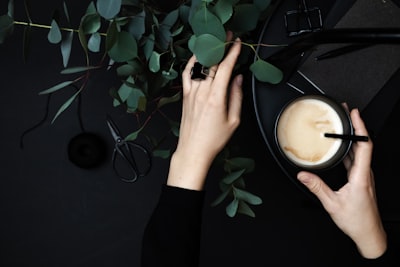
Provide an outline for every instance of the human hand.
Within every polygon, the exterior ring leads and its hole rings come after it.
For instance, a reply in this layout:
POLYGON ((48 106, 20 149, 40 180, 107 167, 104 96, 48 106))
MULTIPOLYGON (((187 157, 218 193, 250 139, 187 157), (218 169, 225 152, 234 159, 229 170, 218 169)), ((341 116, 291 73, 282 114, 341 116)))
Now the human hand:
MULTIPOLYGON (((191 70, 197 60, 193 55, 188 62, 182 75, 183 83, 183 104, 179 138, 177 148, 172 157, 167 184, 194 190, 202 190, 208 170, 217 154, 222 150, 240 123, 240 118, 242 99, 242 75, 236 76, 230 86, 230 80, 232 72, 241 49, 241 41, 236 39, 223 61, 218 65, 210 67, 210 75, 205 79, 200 81, 191 79, 191 70)), ((232 33, 228 33, 228 40, 230 40, 232 33)))
MULTIPOLYGON (((298 173, 297 177, 310 191, 316 195, 337 226, 355 242, 361 255, 366 258, 376 258, 380 256, 385 252, 387 245, 386 234, 382 224, 381 218, 379 213, 375 191, 374 176, 373 172, 370 166, 371 162, 373 147, 371 139, 367 142, 357 142, 353 144, 350 152, 343 162, 347 172, 348 182, 337 191, 333 191, 328 185, 323 182, 321 178, 314 174, 304 171, 298 173)), ((369 135, 357 109, 353 109, 350 114, 355 130, 355 134, 360 135, 369 135)))

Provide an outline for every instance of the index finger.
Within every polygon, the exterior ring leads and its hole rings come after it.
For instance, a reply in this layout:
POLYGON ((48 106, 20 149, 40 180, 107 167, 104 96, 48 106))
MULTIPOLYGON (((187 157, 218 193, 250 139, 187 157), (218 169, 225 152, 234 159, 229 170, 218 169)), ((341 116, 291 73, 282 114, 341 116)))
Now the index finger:
MULTIPOLYGON (((354 153, 355 151, 354 160, 354 164, 361 167, 369 170, 372 156, 373 145, 371 139, 369 138, 368 142, 358 142, 354 144, 354 153)), ((358 110, 359 109, 353 109, 350 114, 353 124, 356 136, 357 135, 361 135, 368 136, 368 132, 358 110)))
MULTIPOLYGON (((229 81, 234 67, 241 50, 241 40, 237 37, 224 60, 219 64, 219 65, 214 78, 213 85, 217 87, 218 88, 224 88, 228 87, 229 81)), ((224 90, 220 90, 218 91, 222 91, 224 90)))

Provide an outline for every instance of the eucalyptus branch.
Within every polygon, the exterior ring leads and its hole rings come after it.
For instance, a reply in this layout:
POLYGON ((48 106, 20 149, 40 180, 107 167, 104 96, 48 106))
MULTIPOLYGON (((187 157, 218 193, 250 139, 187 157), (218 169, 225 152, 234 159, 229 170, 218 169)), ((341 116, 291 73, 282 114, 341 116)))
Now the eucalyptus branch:
MULTIPOLYGON (((18 21, 14 21, 14 24, 17 25, 28 26, 45 29, 51 29, 51 26, 49 25, 34 23, 30 22, 18 21)), ((70 32, 79 33, 79 30, 70 28, 62 27, 60 27, 60 30, 67 32, 70 32)), ((102 36, 105 36, 106 38, 107 34, 105 33, 98 33, 102 36)))

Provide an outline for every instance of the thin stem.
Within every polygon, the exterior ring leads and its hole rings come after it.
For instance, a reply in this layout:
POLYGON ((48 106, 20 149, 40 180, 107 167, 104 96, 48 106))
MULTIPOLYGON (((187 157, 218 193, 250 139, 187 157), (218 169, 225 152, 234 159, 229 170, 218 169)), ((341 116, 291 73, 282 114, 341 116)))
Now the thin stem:
MULTIPOLYGON (((45 29, 51 29, 51 26, 47 25, 34 23, 19 21, 14 21, 14 24, 19 25, 28 26, 45 29)), ((62 28, 59 29, 63 31, 79 33, 79 32, 80 31, 75 29, 62 27, 62 28)), ((107 34, 105 33, 98 33, 102 36, 107 36, 107 34)))

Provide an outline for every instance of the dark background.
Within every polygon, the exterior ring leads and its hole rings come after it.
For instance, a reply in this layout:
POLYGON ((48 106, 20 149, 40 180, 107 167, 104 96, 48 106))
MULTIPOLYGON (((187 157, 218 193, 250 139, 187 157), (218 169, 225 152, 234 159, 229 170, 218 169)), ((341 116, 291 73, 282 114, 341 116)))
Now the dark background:
MULTIPOLYGON (((49 118, 39 127, 24 137, 24 150, 19 147, 21 134, 42 119, 46 109, 46 96, 38 96, 40 91, 69 78, 58 73, 63 68, 59 48, 48 43, 46 30, 34 29, 30 58, 25 64, 22 58, 22 26, 16 26, 14 34, 0 47, 1 68, 0 73, 1 164, 0 191, 0 266, 139 266, 141 239, 144 227, 158 199, 161 185, 165 182, 168 169, 168 160, 154 158, 153 168, 148 176, 133 184, 121 182, 114 174, 109 160, 96 169, 88 170, 77 167, 68 160, 67 147, 71 138, 82 132, 78 119, 76 102, 51 125, 51 120, 61 104, 76 91, 72 88, 59 91, 51 96, 49 118)), ((253 108, 250 75, 245 73, 246 77, 242 123, 231 142, 240 150, 241 155, 256 159, 256 172, 247 176, 247 189, 263 198, 263 204, 254 208, 256 215, 255 219, 240 215, 231 219, 224 212, 225 203, 213 209, 210 204, 219 193, 217 182, 222 173, 219 169, 212 168, 206 186, 207 194, 204 208, 203 239, 201 255, 201 266, 335 266, 342 264, 357 264, 359 257, 355 246, 333 223, 323 209, 300 190, 285 176, 268 151, 260 134, 253 108)), ((387 231, 393 243, 398 245, 400 239, 398 153, 400 146, 396 127, 400 114, 400 105, 397 105, 391 116, 384 120, 385 125, 374 140, 375 144, 374 165, 379 203, 387 231)), ((102 137, 107 143, 109 159, 111 155, 112 140, 105 123, 105 114, 111 114, 124 134, 135 130, 134 118, 121 109, 112 107, 112 101, 107 92, 117 81, 112 73, 103 72, 92 77, 90 85, 82 96, 82 118, 85 129, 102 137)), ((45 0, 36 6, 32 4, 32 20, 37 23, 49 24, 53 10, 61 7, 61 1, 45 0)), ((78 18, 83 14, 89 1, 67 1, 70 11, 78 18)), ((76 35, 70 66, 79 66, 85 63, 76 35)), ((16 1, 16 20, 26 20, 21 1, 16 1)), ((151 130, 155 133, 163 130, 162 119, 155 117, 161 122, 151 130)), ((0 14, 6 13, 7 1, 1 1, 0 14)), ((169 113, 176 116, 181 110, 177 107, 169 113)), ((72 17, 73 26, 80 22, 72 17)), ((174 139, 169 146, 174 147, 174 139)))

